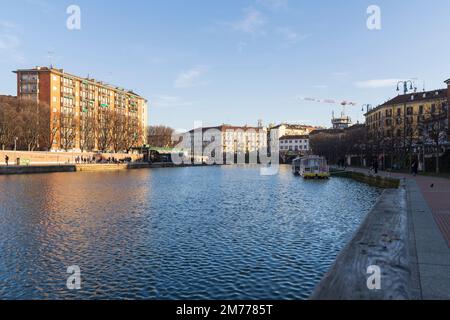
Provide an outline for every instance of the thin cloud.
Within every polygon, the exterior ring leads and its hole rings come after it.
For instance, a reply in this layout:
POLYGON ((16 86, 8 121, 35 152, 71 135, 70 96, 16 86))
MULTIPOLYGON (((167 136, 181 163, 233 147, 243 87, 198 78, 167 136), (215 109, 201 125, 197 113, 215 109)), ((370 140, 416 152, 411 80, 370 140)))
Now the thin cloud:
POLYGON ((160 96, 155 96, 151 98, 151 105, 157 108, 168 108, 181 107, 190 106, 194 103, 186 101, 184 101, 181 97, 162 95, 158 95, 160 96))
POLYGON ((16 26, 12 23, 7 21, 0 21, 0 60, 12 60, 15 62, 23 62, 24 60, 23 54, 20 52, 21 42, 20 38, 17 34, 17 30, 16 26))
POLYGON ((246 42, 240 41, 237 45, 237 49, 238 53, 242 53, 247 46, 248 44, 246 42))
POLYGON ((288 0, 257 0, 257 3, 271 10, 277 11, 282 10, 284 10, 288 8, 288 0))
POLYGON ((175 88, 184 88, 195 87, 205 85, 208 83, 206 81, 202 80, 203 76, 208 72, 209 68, 210 67, 198 65, 186 71, 181 72, 177 77, 174 84, 175 88))
POLYGON ((308 38, 311 35, 304 34, 300 34, 294 30, 290 27, 279 27, 275 29, 276 34, 277 34, 282 37, 286 44, 291 45, 297 44, 299 42, 308 38))
POLYGON ((29 0, 25 1, 30 5, 33 5, 39 7, 41 11, 45 13, 49 13, 50 12, 52 8, 51 4, 47 1, 43 0, 29 0))
POLYGON ((400 80, 398 79, 372 79, 370 80, 360 81, 355 83, 356 88, 373 89, 392 87, 396 85, 400 80))
POLYGON ((261 12, 253 8, 248 8, 244 10, 246 15, 240 20, 233 22, 229 24, 231 28, 235 31, 237 31, 249 34, 257 34, 262 32, 262 29, 266 23, 266 19, 261 12))

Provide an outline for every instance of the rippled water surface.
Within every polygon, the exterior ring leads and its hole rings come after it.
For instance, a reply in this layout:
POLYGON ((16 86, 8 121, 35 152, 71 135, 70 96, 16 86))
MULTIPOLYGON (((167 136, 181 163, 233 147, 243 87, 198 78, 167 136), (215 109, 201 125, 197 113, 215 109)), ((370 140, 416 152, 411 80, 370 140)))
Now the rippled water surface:
POLYGON ((43 175, 0 176, 0 299, 302 299, 308 297, 375 202, 381 191, 350 180, 335 178, 328 181, 305 181, 291 174, 288 167, 282 167, 280 175, 269 177, 260 176, 258 167, 229 167, 191 168, 143 170, 108 173, 59 173, 43 175), (70 291, 66 288, 67 266, 80 265, 82 276, 82 290, 70 291))

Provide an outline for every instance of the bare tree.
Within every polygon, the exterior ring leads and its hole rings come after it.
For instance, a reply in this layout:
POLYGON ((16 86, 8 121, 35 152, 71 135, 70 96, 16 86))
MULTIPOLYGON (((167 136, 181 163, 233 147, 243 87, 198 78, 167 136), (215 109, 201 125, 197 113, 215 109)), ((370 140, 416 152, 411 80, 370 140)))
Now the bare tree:
POLYGON ((12 97, 0 97, 0 148, 5 149, 11 148, 14 143, 14 140, 18 135, 20 131, 20 127, 14 119, 18 118, 17 104, 17 100, 12 97))
POLYGON ((111 132, 111 146, 114 152, 118 152, 126 149, 126 116, 118 111, 113 111, 111 117, 111 123, 112 127, 111 132))
POLYGON ((73 114, 61 112, 60 117, 60 147, 66 151, 75 148, 75 143, 77 131, 77 121, 73 114))
POLYGON ((41 133, 40 126, 40 105, 36 102, 32 100, 19 100, 19 118, 22 123, 20 135, 20 141, 23 149, 29 151, 33 151, 39 147, 39 134, 41 133))
POLYGON ((147 143, 150 145, 154 147, 172 147, 174 146, 174 142, 172 139, 173 134, 175 130, 172 128, 166 126, 160 125, 156 125, 158 126, 149 126, 147 129, 147 143))
POLYGON ((48 138, 50 126, 50 109, 48 105, 43 103, 38 103, 37 101, 24 99, 18 99, 14 97, 0 97, 0 143, 3 148, 10 148, 15 144, 19 150, 26 150, 30 151, 39 150, 46 150, 48 147, 48 138))
POLYGON ((112 129, 112 125, 111 120, 114 112, 108 109, 104 109, 99 111, 97 119, 97 135, 98 149, 103 152, 106 152, 111 146, 112 129))
POLYGON ((447 137, 448 124, 447 120, 448 106, 447 104, 443 103, 440 109, 435 112, 431 112, 428 118, 424 122, 424 126, 425 144, 431 145, 432 149, 435 159, 435 169, 437 174, 441 173, 440 172, 439 160, 442 152, 442 145, 446 143, 447 137))
POLYGON ((83 151, 92 151, 95 147, 95 129, 96 123, 94 115, 86 109, 86 112, 82 112, 80 119, 80 149, 83 151))

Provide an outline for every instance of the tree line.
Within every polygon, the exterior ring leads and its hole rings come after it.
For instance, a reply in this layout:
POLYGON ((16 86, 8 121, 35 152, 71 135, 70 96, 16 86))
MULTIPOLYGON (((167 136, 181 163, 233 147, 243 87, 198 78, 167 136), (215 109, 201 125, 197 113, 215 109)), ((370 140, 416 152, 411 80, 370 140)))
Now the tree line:
POLYGON ((3 150, 7 149, 12 150, 12 149, 32 151, 41 150, 50 150, 53 139, 48 129, 50 126, 50 109, 48 105, 29 100, 21 100, 14 97, 10 97, 0 96, 0 146, 3 150))
POLYGON ((142 139, 144 129, 139 122, 137 117, 129 116, 119 110, 114 110, 107 108, 101 109, 96 115, 93 109, 84 109, 77 118, 73 111, 69 112, 62 111, 61 113, 51 115, 50 108, 47 104, 25 99, 17 99, 16 97, 0 96, 0 148, 4 150, 49 151, 52 147, 67 151, 78 148, 82 151, 121 152, 129 152, 133 147, 137 147, 145 143, 142 139))

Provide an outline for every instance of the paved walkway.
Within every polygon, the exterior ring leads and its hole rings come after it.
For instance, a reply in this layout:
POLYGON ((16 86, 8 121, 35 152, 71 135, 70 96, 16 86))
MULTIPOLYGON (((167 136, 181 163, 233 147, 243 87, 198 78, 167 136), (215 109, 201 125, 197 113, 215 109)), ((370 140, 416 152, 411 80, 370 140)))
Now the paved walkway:
MULTIPOLYGON (((436 223, 440 230, 450 249, 450 179, 424 176, 414 176, 410 174, 396 173, 384 172, 382 171, 378 173, 381 176, 392 177, 415 181, 419 188, 427 204, 431 210, 436 223)), ((351 168, 350 170, 369 173, 368 169, 351 168)))
MULTIPOLYGON (((404 179, 407 192, 409 236, 410 240, 410 255, 415 265, 413 277, 419 297, 423 299, 450 299, 450 179, 421 176, 415 176, 408 174, 379 172, 379 176, 386 176, 404 179)), ((369 173, 368 169, 350 168, 350 170, 369 173)))

